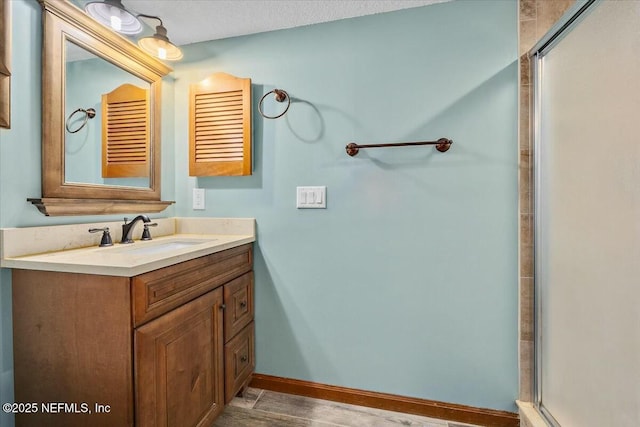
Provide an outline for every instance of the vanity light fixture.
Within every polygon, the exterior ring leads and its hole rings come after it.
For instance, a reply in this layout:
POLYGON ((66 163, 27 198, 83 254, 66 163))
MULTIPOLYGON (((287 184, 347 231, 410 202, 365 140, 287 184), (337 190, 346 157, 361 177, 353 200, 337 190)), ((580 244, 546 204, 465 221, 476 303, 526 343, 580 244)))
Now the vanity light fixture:
POLYGON ((139 47, 159 59, 171 61, 180 60, 183 56, 182 51, 170 41, 167 35, 167 30, 163 25, 162 20, 158 17, 149 15, 139 14, 138 17, 144 17, 158 20, 161 24, 156 27, 156 33, 152 36, 141 38, 138 42, 139 47))
POLYGON ((138 18, 124 7, 121 0, 105 0, 101 1, 92 1, 85 4, 84 8, 87 13, 101 23, 122 34, 133 35, 140 33, 143 29, 142 25, 138 18))

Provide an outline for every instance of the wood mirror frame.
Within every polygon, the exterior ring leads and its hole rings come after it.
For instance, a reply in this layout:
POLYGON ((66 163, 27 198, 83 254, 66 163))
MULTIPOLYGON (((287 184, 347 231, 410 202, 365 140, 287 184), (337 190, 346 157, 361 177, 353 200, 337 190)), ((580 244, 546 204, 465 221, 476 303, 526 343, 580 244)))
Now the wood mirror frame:
POLYGON ((11 6, 9 1, 0 1, 0 127, 6 128, 10 128, 10 78, 11 74, 10 69, 11 37, 10 17, 11 15, 11 6))
POLYGON ((120 213, 144 213, 160 212, 174 202, 160 200, 160 141, 161 78, 173 70, 162 62, 141 51, 138 47, 123 37, 95 21, 74 5, 66 1, 54 0, 38 0, 43 9, 42 84, 43 129, 42 134, 42 198, 29 200, 46 216, 63 215, 94 215, 120 213), (65 43, 67 39, 101 58, 150 83, 151 120, 149 188, 127 187, 65 182, 65 43))

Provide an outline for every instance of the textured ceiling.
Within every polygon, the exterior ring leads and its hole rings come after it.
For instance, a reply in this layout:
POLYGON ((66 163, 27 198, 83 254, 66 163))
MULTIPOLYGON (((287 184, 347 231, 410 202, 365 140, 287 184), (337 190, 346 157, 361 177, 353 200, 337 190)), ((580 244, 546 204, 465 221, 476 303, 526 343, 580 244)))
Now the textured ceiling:
MULTIPOLYGON (((124 6, 134 12, 160 16, 168 31, 168 35, 172 42, 178 45, 188 44, 208 40, 212 40, 306 25, 415 7, 444 2, 449 0, 406 0, 398 1, 376 0, 123 0, 124 6)), ((152 20, 146 20, 151 27, 157 24, 152 20)))

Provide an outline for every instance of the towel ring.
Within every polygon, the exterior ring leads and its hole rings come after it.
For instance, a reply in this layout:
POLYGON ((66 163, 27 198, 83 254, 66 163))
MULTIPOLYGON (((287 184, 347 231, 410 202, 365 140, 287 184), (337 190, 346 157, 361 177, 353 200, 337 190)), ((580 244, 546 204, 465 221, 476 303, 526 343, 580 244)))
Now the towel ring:
POLYGON ((287 92, 281 89, 273 89, 262 96, 260 100, 258 105, 258 109, 260 113, 264 118, 269 119, 275 119, 280 117, 284 115, 288 110, 291 104, 291 100, 287 92), (276 94, 274 98, 276 101, 281 103, 287 100, 287 105, 283 112, 278 115, 272 116, 265 115, 262 109, 263 102, 266 97, 272 93, 276 94))
POLYGON ((91 108, 87 109, 79 108, 70 114, 65 123, 66 130, 71 133, 75 133, 79 131, 87 124, 88 120, 94 118, 96 114, 95 109, 91 108), (73 130, 70 129, 70 122, 73 116, 79 112, 85 113, 84 121, 82 123, 77 129, 73 130))

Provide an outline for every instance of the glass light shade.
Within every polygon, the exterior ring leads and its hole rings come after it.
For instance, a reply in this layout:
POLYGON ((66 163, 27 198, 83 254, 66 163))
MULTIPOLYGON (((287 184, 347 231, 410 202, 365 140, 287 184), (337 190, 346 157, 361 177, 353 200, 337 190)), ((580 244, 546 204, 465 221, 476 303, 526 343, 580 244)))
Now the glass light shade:
POLYGON ((166 29, 161 25, 156 28, 156 33, 151 37, 145 37, 139 40, 138 43, 139 47, 154 56, 164 60, 173 61, 181 59, 183 56, 182 51, 176 46, 170 42, 166 35, 166 29))
POLYGON ((91 16, 99 22, 122 34, 131 35, 137 34, 141 32, 143 28, 141 23, 136 16, 126 10, 122 4, 121 0, 106 0, 104 1, 98 1, 90 2, 85 5, 85 11, 91 16))

